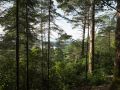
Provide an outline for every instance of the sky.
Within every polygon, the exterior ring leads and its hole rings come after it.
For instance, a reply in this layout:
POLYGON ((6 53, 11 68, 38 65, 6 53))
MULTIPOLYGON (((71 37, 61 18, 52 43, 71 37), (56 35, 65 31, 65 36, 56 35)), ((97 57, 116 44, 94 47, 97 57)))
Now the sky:
POLYGON ((1 34, 5 33, 3 31, 3 27, 0 26, 0 34, 1 34))
MULTIPOLYGON (((8 3, 4 3, 6 4, 0 4, 1 8, 0 6, 0 15, 1 13, 1 12, 5 10, 7 8, 12 6, 12 4, 8 3)), ((3 29, 4 29, 0 24, 0 34, 4 34, 3 29)))
MULTIPOLYGON (((76 29, 71 28, 73 27, 71 23, 69 23, 65 20, 62 18, 58 17, 57 19, 59 19, 55 21, 58 26, 59 24, 59 28, 60 26, 67 34, 72 36, 73 39, 78 40, 76 39, 81 39, 82 34, 82 30, 79 28, 74 28, 76 29)), ((61 9, 57 9, 57 12, 61 14, 62 15, 64 15, 64 13, 61 9)), ((54 1, 54 5, 57 6, 58 5, 56 1, 57 0, 52 0, 54 1)), ((55 34, 54 32, 54 35, 55 36, 58 36, 56 35, 55 34)))
POLYGON ((58 27, 61 27, 64 31, 65 32, 69 35, 71 35, 73 39, 80 39, 81 35, 80 35, 82 30, 77 29, 79 28, 73 29, 71 28, 73 27, 72 24, 69 23, 65 20, 61 18, 61 20, 59 17, 59 20, 56 20, 56 24, 60 26, 58 27))

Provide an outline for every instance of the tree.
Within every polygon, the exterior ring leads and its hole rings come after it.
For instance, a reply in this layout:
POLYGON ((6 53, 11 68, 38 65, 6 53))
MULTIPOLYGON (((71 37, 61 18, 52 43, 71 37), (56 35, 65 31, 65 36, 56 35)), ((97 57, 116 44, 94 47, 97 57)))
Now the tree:
POLYGON ((90 15, 89 13, 90 17, 90 34, 89 47, 89 54, 88 67, 88 73, 91 74, 92 74, 92 73, 94 69, 94 45, 95 31, 95 1, 93 0, 91 1, 90 2, 90 11, 89 9, 90 15))
POLYGON ((19 1, 17 0, 16 3, 16 82, 17 84, 16 89, 19 90, 19 1))
MULTIPOLYGON (((116 50, 115 61, 115 65, 114 78, 113 85, 112 83, 111 89, 114 89, 119 90, 120 89, 119 84, 120 86, 120 14, 118 11, 117 13, 117 22, 115 34, 115 42, 116 50)), ((120 1, 118 0, 117 1, 117 10, 120 11, 120 1)))

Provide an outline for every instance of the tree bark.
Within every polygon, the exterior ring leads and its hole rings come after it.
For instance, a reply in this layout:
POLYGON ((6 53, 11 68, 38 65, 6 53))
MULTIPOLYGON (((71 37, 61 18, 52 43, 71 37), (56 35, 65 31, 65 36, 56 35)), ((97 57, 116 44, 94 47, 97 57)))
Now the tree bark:
MULTIPOLYGON (((114 66, 114 78, 112 84, 110 88, 110 90, 120 90, 120 14, 118 11, 117 14, 117 22, 115 34, 115 40, 116 52, 114 66)), ((120 0, 117 0, 117 10, 120 11, 120 0)))
POLYGON ((51 47, 50 43, 50 39, 51 27, 51 8, 52 0, 49 0, 49 21, 48 28, 49 26, 48 33, 48 55, 47 60, 48 58, 47 62, 48 70, 48 82, 47 89, 49 90, 50 89, 49 86, 50 88, 49 83, 50 85, 49 80, 50 68, 50 47, 51 47))
POLYGON ((29 27, 28 14, 28 0, 26 0, 26 73, 27 71, 26 76, 27 76, 26 85, 26 89, 29 90, 29 35, 28 37, 29 33, 29 27))
MULTIPOLYGON (((115 78, 120 78, 120 13, 118 13, 117 16, 117 23, 115 35, 116 47, 116 52, 115 65, 115 75, 114 73, 115 78)), ((117 10, 120 11, 120 1, 118 0, 117 1, 117 10)))
POLYGON ((86 25, 86 16, 85 14, 84 21, 83 31, 82 44, 82 49, 81 56, 84 57, 85 53, 85 49, 84 51, 85 47, 84 49, 85 43, 84 44, 85 39, 85 35, 86 25))
MULTIPOLYGON (((43 61, 44 56, 42 55, 44 55, 43 48, 43 20, 41 16, 40 21, 40 28, 41 40, 40 38, 41 44, 41 48, 40 46, 41 50, 41 90, 43 90, 43 86, 44 76, 44 68, 43 70, 44 66, 44 59, 43 61)), ((40 5, 41 14, 43 14, 42 6, 41 3, 42 5, 42 0, 41 0, 40 5)))
POLYGON ((86 44, 87 42, 86 49, 86 81, 88 77, 88 57, 89 45, 89 14, 88 12, 87 19, 87 27, 88 31, 87 36, 87 41, 86 44))
POLYGON ((91 74, 92 74, 92 73, 94 69, 94 43, 95 29, 95 4, 94 0, 91 1, 90 11, 89 9, 90 17, 90 26, 91 30, 90 28, 90 34, 89 47, 89 54, 88 67, 88 73, 91 74))
POLYGON ((19 0, 16 0, 16 90, 19 90, 19 0))

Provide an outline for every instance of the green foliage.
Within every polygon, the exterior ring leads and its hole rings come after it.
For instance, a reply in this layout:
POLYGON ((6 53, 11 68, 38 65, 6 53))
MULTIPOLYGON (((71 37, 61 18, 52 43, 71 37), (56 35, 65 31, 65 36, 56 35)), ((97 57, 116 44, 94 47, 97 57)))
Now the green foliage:
POLYGON ((96 86, 106 84, 107 82, 106 74, 104 73, 102 69, 100 69, 96 70, 93 74, 92 77, 89 77, 90 85, 95 85, 96 86))
POLYGON ((80 64, 81 66, 80 62, 79 64, 72 62, 68 62, 62 61, 63 62, 58 61, 60 62, 56 62, 52 69, 51 73, 52 77, 51 75, 52 81, 51 80, 52 84, 51 86, 53 86, 51 90, 58 88, 60 88, 56 90, 62 90, 60 89, 65 90, 71 90, 71 88, 73 88, 77 86, 78 85, 79 85, 80 79, 81 77, 79 69, 80 71, 80 64), (56 83, 57 85, 55 88, 56 83))

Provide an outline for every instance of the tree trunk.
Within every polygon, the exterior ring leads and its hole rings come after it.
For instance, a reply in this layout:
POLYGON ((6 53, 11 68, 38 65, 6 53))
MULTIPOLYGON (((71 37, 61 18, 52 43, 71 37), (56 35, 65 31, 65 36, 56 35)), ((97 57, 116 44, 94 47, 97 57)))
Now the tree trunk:
POLYGON ((88 57, 89 45, 89 14, 88 12, 87 19, 87 27, 88 31, 87 36, 87 40, 86 44, 87 42, 86 49, 86 81, 88 77, 87 74, 88 76, 88 57))
POLYGON ((27 76, 26 83, 26 89, 29 90, 29 37, 28 39, 29 35, 28 37, 29 33, 29 27, 28 14, 28 0, 26 0, 26 73, 27 71, 26 76, 27 76))
MULTIPOLYGON (((43 28, 42 17, 41 20, 41 26, 40 24, 41 30, 41 66, 42 78, 41 76, 42 80, 42 87, 40 88, 43 88, 43 84, 44 72, 44 58, 43 45, 43 28)), ((42 9, 41 12, 42 14, 42 9)))
POLYGON ((47 60, 48 58, 47 62, 48 70, 48 82, 47 89, 49 90, 49 83, 50 85, 49 80, 50 68, 50 46, 51 48, 50 41, 50 35, 51 31, 50 33, 51 27, 51 8, 52 0, 49 0, 49 21, 48 28, 49 26, 48 33, 48 55, 47 60))
MULTIPOLYGON (((115 78, 120 78, 120 13, 118 13, 117 16, 117 25, 115 34, 116 46, 116 52, 115 65, 115 75, 114 73, 115 78)), ((119 12, 120 10, 120 1, 118 0, 117 1, 117 8, 119 12)))
POLYGON ((85 49, 84 51, 85 47, 84 49, 85 44, 84 43, 85 39, 85 35, 86 23, 86 15, 84 18, 84 22, 83 31, 82 44, 82 49, 81 56, 84 57, 85 53, 85 49))
POLYGON ((19 0, 17 0, 16 3, 16 90, 19 90, 19 0))
POLYGON ((91 2, 90 11, 89 10, 90 15, 90 26, 91 30, 90 28, 90 34, 89 47, 89 54, 88 67, 88 73, 91 74, 92 74, 94 67, 94 36, 95 32, 94 34, 95 30, 95 5, 94 0, 91 2))
MULTIPOLYGON (((120 90, 120 14, 118 11, 117 13, 117 22, 115 34, 115 39, 116 51, 116 55, 114 65, 115 69, 114 70, 114 77, 113 82, 111 86, 110 90, 120 90)), ((120 0, 117 0, 117 10, 120 11, 120 0)))

